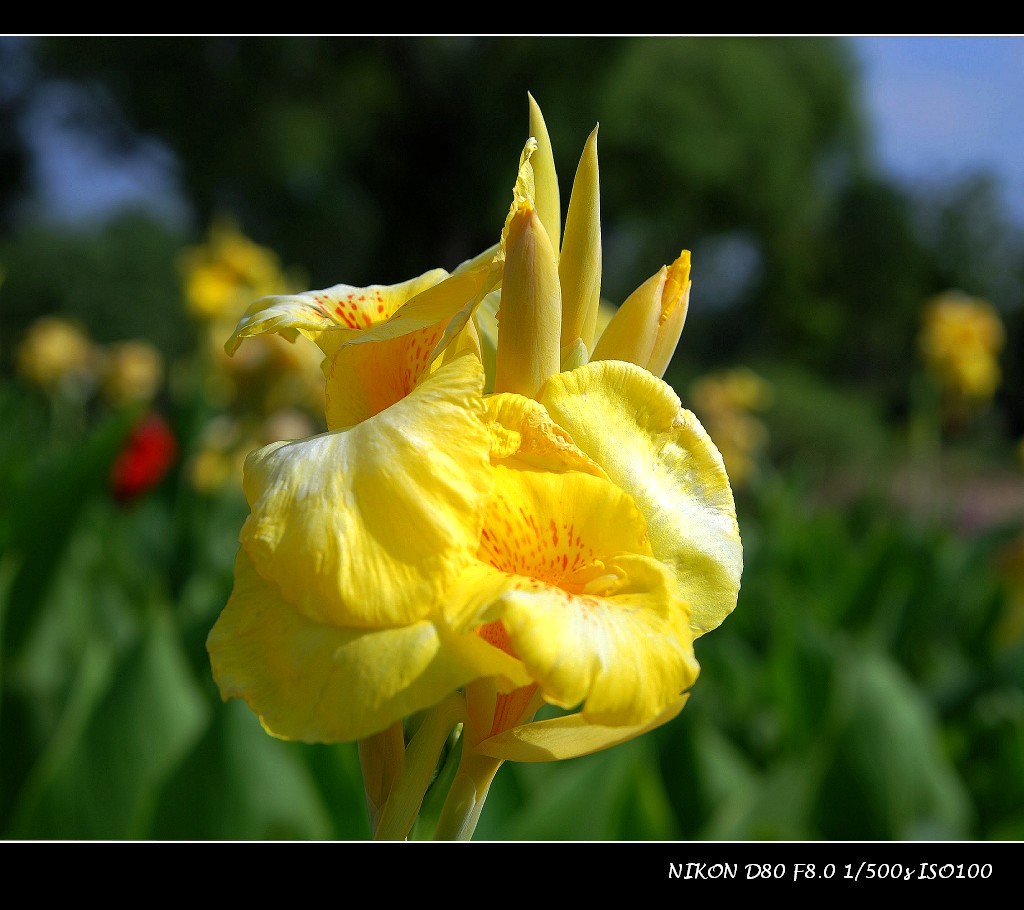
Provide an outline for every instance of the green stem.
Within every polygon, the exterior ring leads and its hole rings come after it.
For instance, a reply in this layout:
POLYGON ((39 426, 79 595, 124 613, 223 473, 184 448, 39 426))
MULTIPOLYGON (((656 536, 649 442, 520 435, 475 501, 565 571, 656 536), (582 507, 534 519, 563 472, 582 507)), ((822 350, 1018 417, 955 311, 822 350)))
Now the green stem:
POLYGON ((462 694, 455 692, 428 712, 406 750, 404 765, 384 805, 374 836, 375 840, 402 840, 406 838, 420 810, 424 795, 431 782, 442 750, 452 729, 466 720, 466 704, 462 694))
POLYGON ((382 810, 404 766, 404 752, 405 746, 402 721, 398 721, 380 733, 360 741, 358 749, 371 832, 377 832, 382 810))
POLYGON ((466 745, 468 749, 463 754, 459 769, 441 813, 433 840, 450 840, 469 841, 475 832, 492 780, 504 760, 473 754, 466 745))

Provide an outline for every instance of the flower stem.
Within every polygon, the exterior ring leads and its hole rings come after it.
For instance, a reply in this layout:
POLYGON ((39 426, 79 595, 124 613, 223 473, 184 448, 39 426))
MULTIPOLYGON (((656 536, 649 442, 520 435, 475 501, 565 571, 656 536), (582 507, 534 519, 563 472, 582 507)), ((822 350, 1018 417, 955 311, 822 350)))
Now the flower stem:
POLYGON ((471 839, 478 823, 489 788, 503 760, 475 754, 467 750, 463 754, 458 771, 441 813, 434 836, 434 840, 454 840, 467 841, 471 839))
POLYGON ((461 693, 453 693, 428 712, 405 752, 404 765, 383 807, 374 835, 374 840, 401 840, 406 838, 419 813, 423 798, 435 772, 440 754, 452 729, 467 718, 465 700, 461 693))
POLYGON ((371 832, 375 834, 378 828, 381 812, 387 801, 396 780, 401 774, 404 763, 404 751, 405 747, 402 722, 398 721, 380 733, 360 741, 358 745, 358 749, 371 832))

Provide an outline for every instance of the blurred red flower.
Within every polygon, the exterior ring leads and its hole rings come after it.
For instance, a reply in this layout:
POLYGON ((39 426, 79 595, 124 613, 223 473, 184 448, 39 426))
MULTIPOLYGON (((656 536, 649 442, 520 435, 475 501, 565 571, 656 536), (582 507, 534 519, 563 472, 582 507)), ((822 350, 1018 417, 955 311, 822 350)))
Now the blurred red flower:
POLYGON ((159 483, 176 459, 178 452, 178 443, 167 422, 159 414, 151 413, 132 430, 112 467, 111 478, 111 490, 114 497, 121 504, 130 503, 159 483))

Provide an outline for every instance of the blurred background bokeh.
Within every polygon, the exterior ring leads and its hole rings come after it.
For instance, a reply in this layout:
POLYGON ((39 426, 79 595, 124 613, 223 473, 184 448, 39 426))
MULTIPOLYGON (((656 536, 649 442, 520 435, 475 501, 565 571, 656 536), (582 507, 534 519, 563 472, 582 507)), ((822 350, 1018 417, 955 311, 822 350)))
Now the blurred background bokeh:
POLYGON ((979 169, 917 181, 883 168, 858 45, 853 38, 624 37, 4 37, 0 46, 0 837, 11 839, 356 839, 368 834, 355 746, 285 743, 267 736, 244 704, 220 702, 205 653, 205 637, 230 592, 239 529, 247 511, 240 484, 241 459, 260 444, 319 432, 324 414, 314 347, 256 338, 229 360, 221 347, 244 306, 263 294, 347 284, 395 283, 438 266, 451 269, 498 239, 528 126, 527 91, 542 105, 566 201, 585 138, 599 121, 605 297, 613 305, 685 248, 693 252, 693 290, 684 335, 666 378, 719 444, 734 483, 746 562, 738 608, 722 627, 695 644, 703 672, 682 715, 666 727, 605 753, 561 763, 504 766, 477 829, 477 839, 663 840, 1020 839, 1024 830, 1024 225, 997 173, 979 169))

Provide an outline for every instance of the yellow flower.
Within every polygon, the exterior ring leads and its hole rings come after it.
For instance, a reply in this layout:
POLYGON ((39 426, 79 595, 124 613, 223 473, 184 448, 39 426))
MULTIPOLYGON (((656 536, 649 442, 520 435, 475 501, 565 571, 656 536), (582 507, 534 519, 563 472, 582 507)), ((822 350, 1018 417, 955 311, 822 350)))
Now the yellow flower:
POLYGON ((987 301, 954 290, 933 298, 925 309, 919 341, 921 351, 926 364, 946 392, 955 399, 980 404, 988 401, 995 393, 1001 378, 998 357, 1005 341, 1003 324, 995 308, 987 301))
POLYGON ((746 485, 758 470, 758 460, 768 440, 767 428, 754 412, 762 410, 771 402, 771 388, 765 380, 747 368, 735 368, 726 371, 701 377, 692 384, 691 395, 695 409, 716 442, 733 486, 738 488, 746 485))
POLYGON ((90 387, 95 380, 98 366, 98 351, 83 329, 75 322, 58 317, 46 316, 38 319, 31 325, 17 351, 17 369, 22 376, 51 392, 62 388, 71 392, 79 392, 85 387, 90 387))
POLYGON ((251 513, 243 527, 233 592, 207 643, 222 696, 244 698, 278 736, 315 741, 377 738, 364 751, 370 805, 386 836, 404 836, 426 784, 418 759, 406 774, 373 766, 395 753, 393 726, 411 713, 434 707, 428 739, 463 721, 463 763, 438 832, 444 837, 470 833, 491 777, 503 760, 543 760, 578 755, 620 743, 676 716, 699 672, 692 641, 721 623, 735 606, 743 559, 732 494, 720 454, 695 417, 660 377, 681 331, 690 280, 687 252, 642 287, 606 342, 600 342, 600 236, 595 129, 583 153, 560 244, 557 181, 543 120, 531 97, 531 137, 522 154, 509 212, 498 243, 450 273, 438 269, 399 285, 333 288, 261 299, 249 308, 225 347, 229 353, 255 334, 305 335, 323 354, 328 433, 264 447, 246 460, 244 486, 251 513), (562 709, 564 715, 537 721, 533 716, 543 703, 562 709), (629 338, 633 324, 651 324, 640 348, 629 338))
POLYGON ((186 467, 188 479, 193 488, 203 493, 209 493, 222 489, 236 481, 238 465, 236 460, 232 458, 230 453, 211 447, 204 447, 190 458, 186 467))
POLYGON ((103 393, 107 400, 116 405, 151 402, 159 391, 163 381, 164 363, 162 355, 153 344, 140 340, 132 340, 108 345, 104 352, 103 383, 103 393))
POLYGON ((275 253, 256 244, 243 234, 232 220, 221 217, 211 226, 206 243, 186 250, 181 256, 179 265, 184 283, 186 304, 190 315, 201 320, 214 320, 226 314, 233 322, 253 298, 285 291, 287 282, 275 253))
POLYGON ((236 417, 252 419, 286 408, 299 407, 314 415, 323 409, 323 377, 315 351, 270 335, 254 339, 233 357, 224 352, 224 340, 254 299, 284 294, 293 289, 292 279, 285 274, 275 254, 244 236, 233 221, 221 217, 211 226, 205 244, 185 250, 179 259, 186 309, 199 325, 203 396, 215 408, 233 413, 236 417))

